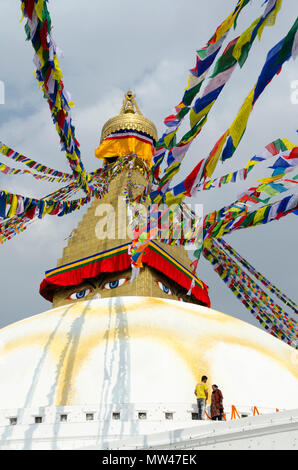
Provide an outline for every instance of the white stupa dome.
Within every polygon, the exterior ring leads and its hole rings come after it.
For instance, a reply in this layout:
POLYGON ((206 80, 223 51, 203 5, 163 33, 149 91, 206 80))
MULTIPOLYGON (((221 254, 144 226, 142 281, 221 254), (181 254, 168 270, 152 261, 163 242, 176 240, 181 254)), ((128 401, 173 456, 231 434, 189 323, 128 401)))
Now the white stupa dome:
POLYGON ((298 384, 297 355, 294 349, 259 329, 237 319, 211 309, 177 301, 145 297, 115 297, 104 299, 80 302, 50 310, 11 325, 0 331, 0 369, 1 383, 0 392, 2 437, 13 440, 18 427, 19 448, 24 448, 22 437, 31 428, 29 449, 33 446, 34 437, 44 443, 50 441, 52 435, 72 438, 65 426, 91 416, 97 439, 140 432, 140 426, 147 426, 146 430, 174 429, 191 420, 197 406, 193 388, 203 374, 208 376, 209 387, 215 382, 223 392, 226 413, 233 403, 240 409, 251 410, 254 406, 265 410, 297 408, 298 384), (162 421, 162 414, 171 412, 174 418, 162 421), (141 411, 148 419, 142 423, 137 422, 141 411), (60 424, 61 414, 68 415, 68 421, 60 424), (8 426, 14 416, 19 426, 8 426), (34 422, 35 416, 41 416, 42 424, 34 422))

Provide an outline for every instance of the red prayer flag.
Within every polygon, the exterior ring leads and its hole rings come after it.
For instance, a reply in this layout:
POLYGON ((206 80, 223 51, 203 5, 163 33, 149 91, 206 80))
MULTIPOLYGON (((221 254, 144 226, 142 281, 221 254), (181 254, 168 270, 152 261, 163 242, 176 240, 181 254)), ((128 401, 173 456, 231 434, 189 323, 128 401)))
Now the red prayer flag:
POLYGON ((40 36, 42 47, 46 50, 48 50, 47 38, 48 30, 47 19, 46 19, 40 31, 40 36))
POLYGON ((204 161, 204 159, 202 159, 196 166, 194 169, 188 176, 185 180, 184 182, 184 186, 186 191, 186 196, 191 196, 190 192, 194 184, 201 169, 202 164, 204 161))
POLYGON ((24 3, 25 11, 30 20, 32 20, 32 17, 34 8, 35 0, 25 0, 24 3))

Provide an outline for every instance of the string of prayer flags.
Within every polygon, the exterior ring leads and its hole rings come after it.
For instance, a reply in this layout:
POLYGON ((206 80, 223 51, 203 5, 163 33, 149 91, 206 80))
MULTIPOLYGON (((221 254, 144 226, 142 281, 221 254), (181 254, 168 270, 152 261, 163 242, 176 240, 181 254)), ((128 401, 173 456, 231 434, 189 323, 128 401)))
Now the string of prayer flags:
POLYGON ((229 30, 234 26, 236 26, 236 21, 240 13, 251 0, 239 0, 234 10, 217 28, 214 34, 204 47, 196 52, 196 62, 195 67, 191 69, 188 79, 188 83, 181 101, 175 108, 176 114, 166 117, 164 121, 167 127, 173 128, 177 128, 183 118, 189 110, 188 106, 190 106, 194 98, 200 90, 205 78, 217 55, 226 37, 229 30))
MULTIPOLYGON (((201 182, 202 176, 204 169, 204 160, 201 160, 196 166, 192 172, 188 175, 186 179, 172 188, 168 190, 167 194, 170 193, 175 197, 183 194, 188 197, 192 196, 198 192, 204 190, 208 190, 218 188, 225 184, 246 180, 249 173, 253 168, 256 164, 262 162, 266 158, 254 156, 247 164, 244 168, 235 171, 214 179, 205 180, 204 182, 201 182)), ((269 153, 271 157, 274 153, 269 153)), ((273 143, 269 144, 270 147, 273 143)))
POLYGON ((252 157, 242 169, 234 171, 220 177, 212 179, 205 179, 202 183, 201 181, 204 170, 204 160, 201 160, 196 166, 192 172, 187 176, 185 180, 175 186, 167 191, 166 198, 170 194, 176 197, 183 195, 189 197, 194 195, 198 192, 213 189, 219 188, 223 185, 230 183, 234 183, 246 180, 249 173, 256 165, 272 157, 277 156, 277 159, 273 165, 268 168, 274 168, 273 176, 279 175, 283 175, 290 171, 292 167, 296 165, 298 148, 286 139, 277 139, 266 146, 263 150, 252 157))
POLYGON ((71 108, 74 105, 69 94, 65 89, 62 79, 63 77, 58 58, 61 52, 54 42, 51 33, 51 20, 46 0, 21 0, 21 8, 23 13, 23 17, 27 18, 25 29, 27 40, 30 40, 35 51, 34 62, 36 69, 36 77, 45 99, 47 100, 56 129, 60 138, 61 148, 65 152, 71 168, 75 177, 78 181, 85 192, 90 193, 89 183, 89 176, 86 172, 80 157, 79 144, 75 137, 75 130, 72 123, 71 108))
POLYGON ((259 306, 258 310, 250 300, 248 293, 246 293, 242 287, 235 279, 230 270, 226 266, 222 266, 215 252, 204 248, 203 253, 204 257, 210 262, 214 270, 220 277, 232 292, 259 322, 262 327, 275 337, 274 326, 265 313, 259 306))
POLYGON ((286 312, 279 306, 254 282, 252 278, 242 271, 235 261, 224 252, 215 242, 210 240, 204 247, 203 253, 205 258, 212 263, 213 268, 231 290, 242 303, 267 331, 272 335, 284 341, 290 345, 297 344, 297 322, 290 318, 286 312))
POLYGON ((267 197, 265 202, 268 202, 271 198, 289 190, 295 188, 298 183, 298 174, 291 178, 285 178, 281 176, 275 177, 273 181, 270 180, 273 178, 264 178, 269 181, 267 181, 255 187, 252 187, 239 197, 239 201, 249 201, 255 203, 265 201, 260 198, 260 193, 265 193, 267 197))
POLYGON ((206 190, 213 188, 220 188, 223 184, 232 183, 245 180, 252 169, 259 163, 261 163, 270 158, 277 155, 278 157, 273 166, 269 166, 269 168, 274 168, 273 176, 279 175, 280 178, 290 171, 293 167, 297 165, 298 157, 298 148, 285 139, 278 139, 265 147, 264 151, 256 155, 241 169, 227 174, 218 178, 205 181, 197 186, 197 191, 206 190), (278 154, 280 148, 284 149, 278 154), (277 147, 274 145, 281 144, 277 147))
MULTIPOLYGON (((220 267, 226 266, 230 269, 235 279, 248 289, 249 289, 251 295, 256 297, 255 303, 269 310, 268 314, 272 321, 279 327, 283 329, 290 329, 293 331, 286 333, 290 336, 294 334, 297 340, 298 333, 297 322, 279 305, 257 284, 255 280, 245 272, 224 248, 223 246, 218 244, 216 240, 212 240, 211 243, 212 248, 216 251, 220 261, 224 264, 220 267)), ((291 339, 295 340, 295 337, 291 339)))
POLYGON ((291 213, 297 214, 298 204, 298 195, 293 194, 273 203, 264 205, 260 208, 250 212, 246 212, 243 216, 242 214, 227 220, 220 220, 217 223, 220 227, 214 226, 206 230, 205 237, 215 237, 217 238, 237 230, 254 226, 261 224, 266 224, 279 219, 291 213))
POLYGON ((203 239, 223 237, 223 235, 239 229, 255 226, 261 224, 265 224, 281 218, 291 213, 298 215, 298 195, 293 194, 274 203, 268 204, 265 201, 261 207, 253 211, 249 211, 247 202, 236 201, 233 203, 220 209, 207 214, 204 219, 204 228, 203 239))
MULTIPOLYGON (((217 89, 220 83, 226 83, 227 77, 217 76, 224 73, 238 62, 242 67, 255 38, 258 35, 260 39, 265 26, 273 26, 278 12, 281 8, 282 0, 274 0, 267 3, 264 13, 252 23, 252 25, 237 38, 226 49, 221 57, 218 61, 211 78, 218 77, 215 86, 215 81, 211 80, 204 91, 204 95, 208 95, 213 90, 217 89)), ((196 94, 200 91, 201 85, 220 48, 223 41, 232 25, 236 26, 236 21, 240 12, 248 2, 238 3, 234 11, 217 30, 217 34, 210 40, 205 48, 197 52, 197 63, 195 68, 191 70, 190 80, 196 77, 199 81, 190 90, 186 89, 182 102, 178 107, 178 116, 169 116, 164 122, 170 127, 175 127, 177 119, 179 120, 179 112, 181 113, 182 104, 189 106, 196 94), (212 42, 216 36, 217 40, 216 43, 212 42), (218 43, 219 39, 222 42, 218 43)), ((184 110, 183 117, 186 114, 184 110)))
MULTIPOLYGON (((90 193, 85 197, 70 201, 68 199, 81 188, 77 181, 73 181, 66 186, 40 199, 36 199, 14 194, 4 190, 0 192, 0 240, 1 244, 9 240, 14 236, 23 232, 29 224, 36 220, 43 218, 46 214, 55 215, 61 217, 81 208, 81 207, 90 202, 93 197, 101 199, 107 195, 110 183, 127 165, 128 167, 130 176, 137 155, 127 155, 126 157, 118 158, 114 164, 112 172, 106 171, 105 168, 90 173, 90 193)), ((33 176, 44 179, 45 175, 38 175, 28 172, 33 176)), ((27 173, 27 170, 16 170, 22 172, 27 173)), ((142 189, 141 185, 135 185, 140 189, 142 189)), ((130 186, 133 187, 132 181, 130 186)), ((55 179, 56 182, 60 179, 55 179)))
POLYGON ((271 49, 268 54, 264 65, 257 81, 253 88, 246 98, 241 108, 229 129, 228 129, 226 137, 226 143, 220 156, 222 161, 232 157, 240 142, 245 132, 250 115, 257 100, 272 80, 280 71, 284 63, 292 57, 293 49, 295 52, 295 44, 298 27, 298 20, 297 18, 292 27, 286 36, 271 49))
MULTIPOLYGON (((178 172, 182 162, 190 145, 200 132, 207 121, 207 117, 218 97, 229 80, 237 64, 240 59, 242 67, 246 59, 250 49, 257 35, 260 37, 265 25, 269 25, 274 24, 276 16, 281 6, 281 0, 274 0, 268 3, 262 16, 253 22, 249 30, 249 34, 245 32, 241 36, 231 40, 223 53, 217 61, 214 70, 204 91, 201 97, 197 98, 190 111, 190 118, 191 130, 183 136, 179 144, 171 140, 177 132, 177 128, 169 134, 162 140, 166 148, 170 147, 165 174, 159 184, 159 188, 163 193, 167 187, 166 183, 174 177, 178 172), (173 150, 176 146, 180 147, 179 158, 175 157, 173 150), (185 150, 182 154, 180 150, 185 150), (270 17, 273 21, 269 20, 270 17)), ((205 178, 211 176, 216 166, 229 133, 226 131, 216 144, 205 162, 204 175, 205 178)), ((242 114, 247 114, 247 109, 253 97, 249 96, 242 108, 242 114)))
POLYGON ((264 276, 258 271, 256 269, 222 238, 218 238, 217 241, 225 250, 235 257, 237 261, 241 264, 257 279, 272 293, 277 296, 280 300, 288 306, 298 315, 298 305, 291 299, 287 296, 264 276))
MULTIPOLYGON (((29 210, 28 214, 28 218, 25 214, 22 216, 16 215, 8 219, 3 219, 0 223, 0 244, 2 244, 6 241, 11 240, 15 236, 22 233, 30 225, 35 221, 40 220, 37 216, 31 218, 31 214, 29 210)), ((46 196, 44 199, 51 199, 60 201, 65 200, 73 196, 80 188, 77 183, 70 183, 70 184, 46 196)), ((3 197, 0 197, 0 220, 1 218, 1 212, 4 218, 5 216, 5 209, 3 212, 3 197)), ((24 206, 25 208, 26 202, 25 200, 24 206)))
POLYGON ((58 171, 27 157, 22 154, 17 152, 0 141, 0 153, 4 156, 24 165, 41 173, 44 173, 45 175, 54 177, 61 178, 65 181, 71 181, 75 178, 71 174, 58 171))
POLYGON ((251 0, 238 0, 235 8, 231 14, 219 25, 211 38, 203 48, 197 51, 196 56, 196 64, 194 68, 190 69, 190 73, 188 77, 188 82, 181 101, 175 108, 175 114, 166 117, 164 123, 167 128, 159 140, 156 145, 156 153, 153 159, 154 165, 152 172, 156 173, 162 162, 166 153, 166 149, 171 145, 175 145, 175 135, 183 119, 189 113, 191 103, 200 90, 205 79, 221 48, 223 43, 226 38, 229 31, 233 26, 235 27, 240 13, 251 0))
POLYGON ((92 196, 88 195, 76 200, 64 201, 49 199, 41 199, 39 200, 18 195, 2 191, 0 194, 0 218, 9 219, 8 221, 5 220, 0 223, 0 240, 1 244, 10 239, 15 235, 23 231, 27 223, 36 219, 42 219, 46 214, 55 215, 61 217, 74 211, 79 209, 90 202, 92 196))
POLYGON ((40 181, 45 181, 57 183, 64 183, 70 179, 68 178, 58 178, 45 175, 31 172, 28 170, 24 170, 13 168, 10 167, 0 162, 0 171, 2 174, 9 175, 22 175, 24 174, 29 175, 40 181))

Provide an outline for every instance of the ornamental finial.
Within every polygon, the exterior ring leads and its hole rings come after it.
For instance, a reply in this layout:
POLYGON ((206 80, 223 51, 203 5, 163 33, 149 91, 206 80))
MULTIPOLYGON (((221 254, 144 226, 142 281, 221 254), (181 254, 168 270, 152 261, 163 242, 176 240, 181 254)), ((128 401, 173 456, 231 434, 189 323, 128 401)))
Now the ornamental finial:
POLYGON ((125 95, 123 102, 122 107, 120 111, 120 114, 125 114, 129 113, 136 114, 142 115, 142 114, 136 102, 135 97, 136 95, 133 94, 131 90, 129 90, 125 95))

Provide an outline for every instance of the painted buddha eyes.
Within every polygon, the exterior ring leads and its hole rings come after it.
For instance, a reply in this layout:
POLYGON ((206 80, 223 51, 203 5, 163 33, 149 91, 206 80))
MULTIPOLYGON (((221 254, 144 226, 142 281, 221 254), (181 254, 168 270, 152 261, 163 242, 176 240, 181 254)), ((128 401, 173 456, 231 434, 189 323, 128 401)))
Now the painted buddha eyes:
MULTIPOLYGON (((68 300, 82 300, 94 291, 94 289, 86 288, 74 292, 67 297, 68 300)), ((121 278, 115 280, 104 283, 104 284, 101 289, 113 289, 117 288, 121 286, 129 280, 128 278, 121 278)), ((93 287, 96 288, 96 286, 93 287)))
POLYGON ((80 300, 87 296, 88 294, 92 292, 92 290, 90 289, 85 289, 75 292, 68 296, 68 299, 71 300, 80 300))
POLYGON ((103 289, 113 289, 117 288, 121 286, 128 281, 128 278, 121 278, 119 279, 107 282, 103 285, 103 289))
POLYGON ((173 295, 173 294, 172 290, 168 287, 162 282, 160 281, 156 281, 156 283, 161 290, 166 294, 169 295, 173 295))

